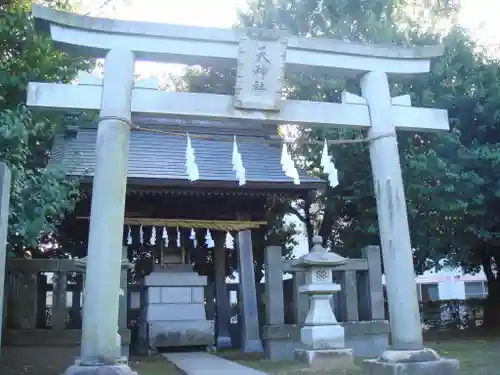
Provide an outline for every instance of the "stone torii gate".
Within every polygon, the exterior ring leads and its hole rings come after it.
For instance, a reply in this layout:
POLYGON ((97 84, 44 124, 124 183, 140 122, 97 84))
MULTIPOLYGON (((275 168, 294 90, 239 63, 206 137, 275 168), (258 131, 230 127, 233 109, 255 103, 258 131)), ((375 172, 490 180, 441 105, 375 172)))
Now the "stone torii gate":
MULTIPOLYGON (((291 37, 277 31, 238 30, 192 27, 91 18, 33 6, 33 14, 39 29, 49 31, 54 42, 63 50, 105 59, 103 83, 94 85, 30 83, 28 93, 28 105, 33 108, 68 110, 100 110, 92 199, 81 358, 79 362, 67 370, 67 374, 90 374, 98 368, 100 374, 111 374, 118 369, 115 347, 125 195, 127 175, 128 145, 131 115, 144 114, 186 118, 231 119, 257 126, 264 124, 293 124, 311 126, 367 128, 371 140, 369 149, 375 187, 380 233, 386 276, 391 324, 392 348, 376 359, 365 362, 365 373, 370 374, 456 374, 459 368, 456 360, 442 359, 435 351, 424 349, 413 266, 412 253, 397 141, 395 130, 444 131, 449 128, 446 110, 411 107, 408 95, 391 99, 388 78, 394 76, 427 73, 430 68, 430 60, 443 54, 439 46, 408 48, 350 43, 327 39, 291 37), (164 92, 134 86, 134 64, 136 59, 204 66, 208 65, 238 67, 236 96, 164 92), (336 103, 282 100, 281 96, 284 74, 292 72, 326 73, 360 78, 362 97, 344 92, 342 103, 336 103)), ((123 366, 119 370, 127 373, 129 367, 123 366)))

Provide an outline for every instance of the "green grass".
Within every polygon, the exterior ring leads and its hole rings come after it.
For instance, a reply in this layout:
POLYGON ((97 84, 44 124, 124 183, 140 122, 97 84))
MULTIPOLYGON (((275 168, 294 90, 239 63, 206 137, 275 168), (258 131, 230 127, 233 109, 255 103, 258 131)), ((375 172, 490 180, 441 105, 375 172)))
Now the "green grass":
MULTIPOLYGON (((438 350, 441 356, 459 359, 462 375, 500 375, 500 338, 495 338, 479 339, 444 341, 429 342, 426 346, 438 350)), ((265 372, 271 375, 305 375, 309 374, 320 375, 362 375, 360 367, 361 359, 356 360, 358 368, 348 371, 313 371, 293 361, 273 362, 267 361, 254 354, 250 355, 245 355, 239 352, 226 352, 221 354, 226 358, 237 361, 243 365, 265 372)))
MULTIPOLYGON (((3 354, 0 358, 0 375, 61 375, 69 365, 68 361, 54 356, 47 356, 43 358, 40 356, 30 362, 17 359, 14 361, 12 357, 8 358, 3 354)), ((139 375, 181 375, 174 365, 162 359, 164 358, 154 356, 147 358, 130 358, 130 367, 139 373, 139 375)))
MULTIPOLYGON (((456 358, 460 360, 461 375, 500 375, 500 337, 494 338, 477 338, 453 340, 449 338, 438 341, 428 342, 427 346, 436 349, 444 357, 456 358)), ((361 375, 359 368, 351 371, 312 371, 292 361, 274 362, 263 360, 260 354, 244 354, 238 351, 220 352, 221 356, 272 375, 361 375)), ((37 358, 37 363, 28 363, 20 361, 14 362, 4 355, 0 357, 0 375, 61 375, 69 364, 58 361, 57 356, 45 356, 37 358)), ((131 367, 141 375, 180 375, 179 371, 170 363, 157 356, 148 358, 131 358, 130 363, 131 367)), ((357 360, 357 365, 361 364, 361 360, 357 360)))
POLYGON ((173 364, 165 360, 159 356, 155 356, 148 358, 139 358, 130 360, 130 367, 136 371, 137 371, 139 375, 182 375, 176 368, 173 364))

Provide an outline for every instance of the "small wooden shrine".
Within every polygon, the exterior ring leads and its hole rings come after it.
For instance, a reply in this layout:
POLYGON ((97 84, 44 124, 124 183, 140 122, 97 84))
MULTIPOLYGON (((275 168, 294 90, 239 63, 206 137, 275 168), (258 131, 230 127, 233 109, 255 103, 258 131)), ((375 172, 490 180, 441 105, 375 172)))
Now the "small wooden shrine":
MULTIPOLYGON (((254 270, 251 239, 266 234, 268 212, 285 197, 305 197, 313 190, 324 188, 325 181, 301 173, 297 175, 286 173, 284 166, 284 150, 275 125, 247 128, 243 124, 209 121, 150 118, 133 118, 134 124, 140 124, 140 129, 130 131, 128 178, 123 238, 123 244, 127 246, 130 260, 140 259, 141 266, 147 265, 141 272, 150 291, 147 301, 148 340, 151 347, 166 346, 211 346, 215 341, 221 346, 228 339, 227 330, 218 328, 218 337, 214 337, 214 326, 204 318, 204 296, 194 298, 201 284, 207 284, 206 275, 213 275, 214 256, 219 263, 219 272, 227 272, 226 251, 237 247, 244 240, 247 254, 237 256, 244 260, 238 264, 241 282, 253 286, 241 294, 241 298, 254 300, 246 306, 256 303, 254 270), (191 182, 186 158, 189 145, 195 149, 198 179, 191 182), (234 162, 235 146, 245 167, 245 181, 240 181, 235 172, 234 162), (161 288, 170 293, 151 305, 161 288), (193 299, 185 302, 182 297, 187 292, 193 295, 193 299), (207 258, 211 258, 211 271, 207 269, 207 258), (185 321, 179 321, 179 315, 188 316, 185 321), (253 234, 239 238, 242 232, 253 234), (200 275, 193 274, 193 264, 200 275), (249 268, 247 272, 240 267, 249 268)), ((81 230, 89 225, 92 181, 95 164, 96 125, 89 124, 78 127, 68 126, 64 132, 56 136, 50 164, 64 167, 70 176, 81 178, 86 195, 78 204, 73 215, 66 220, 65 226, 70 232, 72 226, 81 236, 82 250, 86 251, 87 232, 81 230)), ((215 275, 218 284, 225 284, 225 275, 215 275)))

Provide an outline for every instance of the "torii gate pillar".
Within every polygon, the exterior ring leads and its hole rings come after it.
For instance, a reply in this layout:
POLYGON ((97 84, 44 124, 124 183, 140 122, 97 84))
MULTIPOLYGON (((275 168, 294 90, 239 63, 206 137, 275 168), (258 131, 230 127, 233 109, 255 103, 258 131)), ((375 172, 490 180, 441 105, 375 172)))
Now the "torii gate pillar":
POLYGON ((119 348, 117 342, 119 309, 120 277, 122 266, 122 237, 124 221, 130 125, 131 117, 131 99, 134 80, 135 55, 127 49, 111 49, 106 56, 104 66, 104 77, 101 107, 96 146, 96 168, 94 174, 91 208, 84 300, 81 353, 81 358, 66 370, 65 375, 113 374, 120 375, 138 375, 125 363, 119 363, 119 348))
POLYGON ((431 349, 424 348, 411 244, 401 169, 396 134, 395 122, 393 116, 393 102, 391 98, 387 74, 383 72, 368 72, 361 78, 361 90, 369 110, 371 126, 369 130, 369 136, 374 139, 369 148, 376 198, 379 228, 386 280, 391 330, 392 348, 381 354, 379 358, 364 361, 363 366, 365 375, 442 374, 457 374, 459 366, 458 360, 441 358, 438 353, 431 349), (393 134, 393 136, 377 137, 385 134, 393 134))
POLYGON ((375 139, 371 142, 369 150, 376 197, 379 228, 386 280, 391 327, 392 347, 398 350, 418 350, 423 348, 423 342, 412 254, 403 183, 395 127, 392 112, 392 101, 389 90, 389 82, 385 72, 368 72, 361 78, 361 86, 362 94, 369 107, 371 126, 369 130, 369 137, 375 139), (394 134, 391 136, 376 138, 385 134, 394 134))

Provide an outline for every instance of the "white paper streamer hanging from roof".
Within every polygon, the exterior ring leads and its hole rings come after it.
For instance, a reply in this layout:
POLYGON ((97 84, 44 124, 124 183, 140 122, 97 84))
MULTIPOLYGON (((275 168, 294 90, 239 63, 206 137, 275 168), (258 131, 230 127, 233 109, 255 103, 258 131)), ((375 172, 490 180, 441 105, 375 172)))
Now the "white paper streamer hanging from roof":
POLYGON ((236 177, 238 178, 239 185, 241 186, 246 184, 246 171, 243 165, 242 158, 242 157, 238 149, 237 143, 236 140, 236 136, 234 136, 233 142, 233 146, 232 161, 233 169, 236 173, 236 177))
POLYGON ((231 234, 230 232, 226 232, 225 243, 224 245, 226 249, 234 249, 234 238, 231 234))
POLYGON ((168 232, 166 227, 164 225, 162 232, 162 239, 164 240, 165 246, 166 247, 170 246, 169 245, 168 232))
POLYGON ((141 224, 139 231, 139 241, 142 246, 144 243, 144 236, 143 227, 141 224))
POLYGON ((196 237, 196 233, 194 229, 192 228, 190 233, 190 237, 189 237, 193 242, 193 246, 196 248, 198 244, 197 241, 196 237))
POLYGON ((179 249, 181 246, 181 234, 179 230, 179 228, 177 228, 177 231, 176 244, 179 249))
POLYGON ((334 188, 339 185, 338 176, 338 172, 332 160, 332 157, 328 153, 328 145, 326 139, 325 140, 324 145, 321 157, 321 162, 320 164, 323 169, 323 173, 327 174, 330 187, 334 188))
POLYGON ((300 179, 298 173, 298 172, 292 159, 288 151, 288 148, 285 142, 283 145, 281 157, 281 162, 282 168, 286 175, 287 176, 293 179, 294 184, 299 185, 300 185, 300 179))
POLYGON ((156 230, 155 226, 152 226, 151 232, 150 241, 149 240, 151 246, 157 245, 156 244, 156 230))
POLYGON ((129 224, 128 228, 127 241, 127 245, 132 245, 133 239, 132 241, 132 237, 131 228, 129 224))
POLYGON ((205 242, 207 246, 207 248, 211 248, 215 247, 215 243, 212 237, 211 233, 209 229, 207 229, 205 237, 205 242))
POLYGON ((187 141, 186 148, 186 169, 189 182, 190 181, 195 181, 199 179, 199 172, 198 167, 196 163, 194 147, 193 149, 192 144, 191 138, 187 132, 186 134, 187 141))

